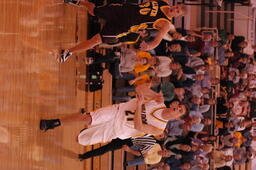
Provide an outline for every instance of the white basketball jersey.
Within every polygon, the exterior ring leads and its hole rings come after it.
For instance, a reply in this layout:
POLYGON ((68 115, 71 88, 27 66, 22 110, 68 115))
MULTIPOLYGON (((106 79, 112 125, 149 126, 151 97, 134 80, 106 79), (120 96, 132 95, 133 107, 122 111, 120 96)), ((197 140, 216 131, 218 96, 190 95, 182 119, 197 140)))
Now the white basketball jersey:
MULTIPOLYGON (((142 106, 142 111, 141 116, 142 114, 142 119, 143 123, 151 125, 156 127, 162 130, 164 130, 168 120, 163 119, 161 116, 161 114, 164 108, 166 108, 165 104, 163 103, 157 103, 154 101, 149 101, 142 106)), ((124 110, 126 123, 125 124, 130 127, 133 127, 134 129, 134 116, 135 112, 131 110, 124 110)))
POLYGON ((155 126, 156 127, 162 130, 164 130, 168 121, 168 120, 163 119, 161 115, 164 108, 165 109, 166 107, 164 103, 161 103, 159 104, 154 101, 150 101, 145 104, 145 108, 142 109, 142 116, 143 118, 145 114, 146 119, 145 117, 144 123, 155 126))

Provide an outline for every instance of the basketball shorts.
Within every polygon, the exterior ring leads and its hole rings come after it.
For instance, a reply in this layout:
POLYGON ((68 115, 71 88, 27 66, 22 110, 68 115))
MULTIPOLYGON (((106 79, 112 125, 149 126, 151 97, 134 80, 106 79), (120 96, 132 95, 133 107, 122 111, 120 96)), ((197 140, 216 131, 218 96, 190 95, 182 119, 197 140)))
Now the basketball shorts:
POLYGON ((129 122, 128 124, 127 121, 127 116, 125 115, 125 111, 127 110, 131 110, 131 107, 136 106, 136 100, 133 99, 128 102, 110 106, 99 109, 93 112, 91 112, 92 122, 90 127, 81 132, 78 136, 78 140, 79 144, 84 145, 91 145, 99 143, 103 143, 111 141, 111 140, 116 138, 125 139, 141 133, 135 129, 133 123, 129 122))
POLYGON ((102 29, 100 33, 102 40, 102 42, 109 44, 115 44, 120 43, 119 39, 116 38, 116 36, 124 32, 127 32, 128 30, 128 29, 125 22, 126 22, 125 19, 123 19, 121 15, 123 14, 123 9, 122 4, 111 4, 113 5, 102 6, 104 7, 99 7, 94 9, 94 14, 98 17, 104 20, 105 22, 102 29))

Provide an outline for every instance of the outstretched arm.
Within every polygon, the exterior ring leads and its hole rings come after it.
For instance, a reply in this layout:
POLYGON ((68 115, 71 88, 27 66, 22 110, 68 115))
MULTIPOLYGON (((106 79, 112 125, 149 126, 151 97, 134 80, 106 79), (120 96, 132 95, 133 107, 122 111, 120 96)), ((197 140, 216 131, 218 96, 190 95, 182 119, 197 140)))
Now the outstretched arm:
POLYGON ((162 131, 164 130, 159 129, 156 127, 151 125, 145 124, 142 122, 141 112, 142 114, 142 105, 145 103, 144 96, 140 94, 142 93, 138 93, 137 95, 138 101, 136 111, 134 117, 134 125, 135 129, 136 129, 147 134, 158 135, 164 132, 162 131))
POLYGON ((143 84, 136 87, 136 92, 144 96, 145 99, 146 97, 146 100, 154 100, 159 103, 160 103, 164 102, 164 98, 162 93, 160 93, 162 92, 158 93, 154 91, 149 88, 150 86, 150 85, 148 82, 147 84, 143 84))
POLYGON ((145 51, 150 50, 155 48, 159 45, 161 41, 164 37, 169 31, 172 27, 172 24, 166 20, 160 20, 155 22, 158 22, 155 25, 156 27, 159 31, 153 41, 149 42, 142 41, 142 43, 140 45, 140 49, 145 51))

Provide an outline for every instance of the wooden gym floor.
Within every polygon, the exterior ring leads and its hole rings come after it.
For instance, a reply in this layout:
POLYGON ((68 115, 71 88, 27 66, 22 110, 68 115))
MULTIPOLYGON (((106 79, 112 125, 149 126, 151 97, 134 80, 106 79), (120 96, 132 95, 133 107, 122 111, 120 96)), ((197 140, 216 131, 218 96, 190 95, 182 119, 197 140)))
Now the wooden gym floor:
MULTIPOLYGON (((0 170, 110 170, 132 170, 137 168, 123 168, 124 152, 118 151, 81 162, 77 159, 77 154, 100 146, 83 147, 76 142, 76 137, 84 125, 80 124, 73 126, 57 128, 56 130, 44 132, 39 130, 39 119, 44 119, 59 118, 79 111, 81 107, 92 110, 112 103, 112 77, 107 71, 103 72, 105 81, 103 89, 94 93, 85 92, 83 89, 83 75, 85 71, 85 65, 81 62, 85 55, 85 52, 74 56, 65 63, 61 64, 56 61, 56 54, 60 49, 70 47, 81 41, 86 39, 87 31, 87 13, 85 9, 65 4, 60 0, 0 0, 0 6, 1 13, 0 18, 1 23, 0 26, 0 76, 1 80, 0 89, 0 114, 1 118, 0 123, 0 170)), ((140 166, 139 169, 143 170, 146 166, 140 166)))
POLYGON ((76 72, 82 64, 78 65, 76 61, 83 55, 70 59, 67 63, 59 64, 56 60, 54 55, 56 50, 74 45, 78 41, 86 39, 86 21, 87 15, 85 9, 75 7, 63 4, 61 0, 0 0, 0 9, 1 13, 0 18, 0 80, 0 144, 0 170, 7 170, 83 170, 85 166, 84 162, 80 162, 77 158, 77 154, 83 152, 84 148, 76 142, 76 136, 83 127, 82 125, 60 128, 53 131, 45 132, 39 131, 39 120, 42 118, 54 118, 64 116, 78 111, 80 107, 85 106, 86 94, 77 88, 79 82, 76 79, 76 72))
MULTIPOLYGON (((73 126, 59 128, 53 131, 43 132, 39 130, 39 120, 43 118, 49 119, 62 117, 71 113, 78 112, 79 108, 84 107, 88 110, 94 109, 111 104, 112 88, 111 75, 107 72, 104 73, 105 84, 103 90, 92 93, 88 93, 81 90, 83 87, 82 80, 79 75, 84 73, 84 65, 80 62, 85 53, 82 53, 68 60, 66 63, 60 64, 56 61, 56 53, 58 50, 72 46, 78 42, 86 39, 87 31, 87 13, 85 9, 69 5, 63 4, 62 0, 1 0, 0 3, 0 69, 0 118, 0 170, 69 170, 73 169, 78 170, 132 170, 137 168, 125 168, 121 165, 125 155, 122 151, 118 151, 111 153, 82 162, 77 159, 77 154, 101 145, 98 145, 84 148, 76 142, 76 137, 79 131, 85 127, 80 124, 73 126)), ((145 169, 145 166, 139 166, 139 170, 145 169)), ((132 159, 129 155, 125 159, 132 159)))

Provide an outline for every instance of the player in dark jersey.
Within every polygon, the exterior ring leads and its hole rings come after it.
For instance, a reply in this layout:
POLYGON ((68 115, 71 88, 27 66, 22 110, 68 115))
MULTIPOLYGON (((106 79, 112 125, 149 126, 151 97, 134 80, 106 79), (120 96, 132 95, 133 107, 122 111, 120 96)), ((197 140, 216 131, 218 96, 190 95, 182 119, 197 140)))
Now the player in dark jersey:
POLYGON ((166 2, 162 1, 152 1, 144 3, 139 5, 125 4, 111 4, 106 6, 100 7, 96 7, 91 3, 86 0, 82 3, 87 7, 89 13, 98 17, 106 21, 101 32, 90 39, 80 43, 74 47, 62 51, 60 59, 61 62, 65 62, 68 58, 73 52, 77 52, 83 50, 87 50, 92 48, 102 43, 106 43, 111 38, 116 38, 121 37, 130 33, 131 32, 138 32, 144 29, 148 29, 151 27, 158 30, 158 32, 153 40, 146 43, 144 40, 140 45, 140 50, 150 50, 156 47, 160 43, 162 39, 169 30, 173 28, 171 21, 172 18, 184 15, 186 8, 184 5, 169 6, 166 2))

